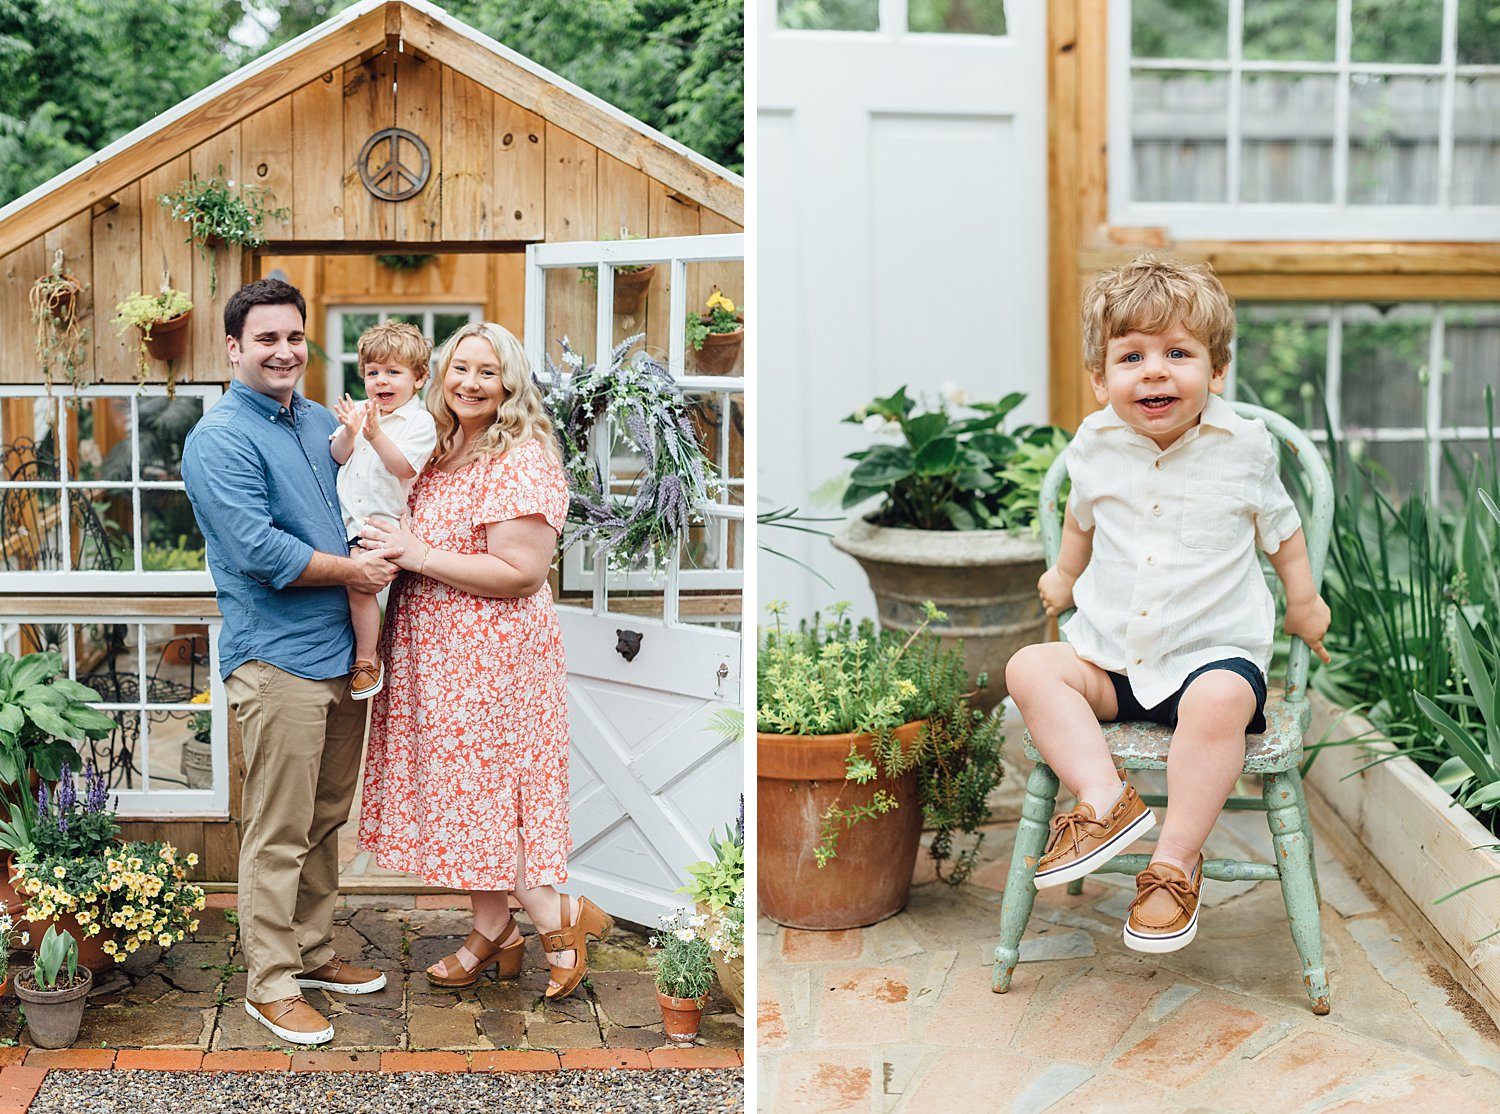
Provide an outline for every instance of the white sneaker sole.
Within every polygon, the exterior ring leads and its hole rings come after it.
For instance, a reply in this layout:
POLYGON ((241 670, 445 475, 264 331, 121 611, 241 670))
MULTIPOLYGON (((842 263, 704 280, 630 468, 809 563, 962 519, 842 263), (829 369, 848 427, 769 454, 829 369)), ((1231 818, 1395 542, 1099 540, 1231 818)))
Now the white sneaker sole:
POLYGON ((320 980, 300 978, 296 980, 298 986, 304 989, 320 989, 328 992, 355 995, 373 993, 385 988, 387 981, 385 974, 381 973, 374 979, 366 983, 358 984, 346 984, 320 980))
POLYGON ((382 669, 382 673, 378 681, 372 687, 362 690, 356 690, 351 688, 351 695, 354 700, 361 701, 370 699, 381 691, 384 685, 384 674, 382 669))
POLYGON ((331 1025, 321 1031, 310 1033, 286 1029, 275 1024, 253 1007, 247 999, 245 1006, 246 1012, 273 1032, 278 1038, 291 1043, 306 1045, 315 1045, 325 1043, 333 1039, 335 1031, 331 1025))
POLYGON ((1083 857, 1035 876, 1034 883, 1038 890, 1070 882, 1086 876, 1105 864, 1117 853, 1152 829, 1156 823, 1154 813, 1148 808, 1143 814, 1109 841, 1083 857))
POLYGON ((1142 953, 1161 954, 1168 953, 1181 949, 1195 938, 1199 909, 1195 908, 1194 913, 1188 925, 1178 932, 1170 935, 1141 935, 1132 931, 1127 919, 1123 932, 1123 942, 1129 948, 1142 953))

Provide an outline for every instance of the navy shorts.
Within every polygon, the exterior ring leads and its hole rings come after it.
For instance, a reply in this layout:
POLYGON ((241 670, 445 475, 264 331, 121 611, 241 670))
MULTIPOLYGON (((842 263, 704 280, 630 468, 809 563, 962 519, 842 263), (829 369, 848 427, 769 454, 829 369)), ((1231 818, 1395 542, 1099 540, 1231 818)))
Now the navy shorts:
POLYGON ((1254 663, 1242 656, 1210 662, 1192 671, 1177 692, 1149 710, 1142 706, 1135 696, 1125 675, 1109 672, 1118 704, 1116 722, 1149 721, 1175 728, 1178 721, 1178 704, 1183 694, 1191 683, 1201 675, 1213 670, 1226 670, 1242 677, 1251 685, 1256 697, 1256 706, 1254 714, 1246 729, 1247 734, 1262 734, 1267 728, 1264 712, 1267 695, 1267 684, 1263 673, 1254 663))

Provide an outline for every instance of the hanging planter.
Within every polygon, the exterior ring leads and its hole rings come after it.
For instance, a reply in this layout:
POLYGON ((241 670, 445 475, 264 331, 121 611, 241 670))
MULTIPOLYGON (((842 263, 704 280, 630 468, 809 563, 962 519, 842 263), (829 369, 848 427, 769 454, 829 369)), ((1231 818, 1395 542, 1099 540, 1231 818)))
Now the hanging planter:
POLYGON ((147 295, 137 292, 118 303, 113 323, 119 325, 121 334, 131 326, 139 331, 138 383, 144 385, 148 375, 147 356, 166 362, 168 366, 168 392, 170 397, 174 392, 173 364, 184 355, 190 336, 187 327, 190 322, 193 306, 186 294, 167 286, 157 295, 147 295))
POLYGON ((708 312, 688 319, 686 326, 686 341, 696 354, 696 370, 703 375, 726 375, 732 370, 739 356, 744 337, 744 314, 737 313, 735 305, 721 292, 716 290, 706 301, 708 312))
POLYGON ((55 368, 61 371, 70 383, 76 384, 84 362, 89 330, 81 326, 78 318, 84 286, 77 278, 63 270, 63 251, 56 251, 52 270, 34 281, 29 292, 29 303, 36 331, 35 350, 46 382, 50 389, 55 368))
POLYGON ((638 267, 616 267, 614 275, 613 304, 614 312, 618 315, 635 315, 639 313, 656 269, 654 263, 638 267))
POLYGON ((210 297, 217 296, 217 249, 230 242, 252 250, 266 243, 264 228, 266 221, 286 221, 289 209, 273 207, 274 195, 263 187, 247 185, 238 186, 233 179, 224 180, 224 167, 220 165, 215 176, 203 180, 195 175, 180 183, 174 190, 159 197, 158 202, 167 209, 171 218, 189 224, 190 233, 187 239, 198 243, 200 254, 210 263, 210 297))

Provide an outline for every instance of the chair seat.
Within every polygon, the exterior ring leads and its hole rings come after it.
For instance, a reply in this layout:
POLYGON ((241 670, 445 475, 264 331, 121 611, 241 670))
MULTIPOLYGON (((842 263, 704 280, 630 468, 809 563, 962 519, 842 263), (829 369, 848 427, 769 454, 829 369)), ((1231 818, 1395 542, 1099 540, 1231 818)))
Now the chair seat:
MULTIPOLYGON (((1304 734, 1310 719, 1310 704, 1305 700, 1288 704, 1280 687, 1269 690, 1265 711, 1267 732, 1248 735, 1244 772, 1249 773, 1281 772, 1300 765, 1304 734)), ((1168 727, 1144 721, 1102 724, 1106 741, 1117 764, 1127 769, 1165 769, 1173 730, 1168 727)), ((1034 762, 1044 761, 1027 730, 1023 737, 1025 755, 1034 762)))

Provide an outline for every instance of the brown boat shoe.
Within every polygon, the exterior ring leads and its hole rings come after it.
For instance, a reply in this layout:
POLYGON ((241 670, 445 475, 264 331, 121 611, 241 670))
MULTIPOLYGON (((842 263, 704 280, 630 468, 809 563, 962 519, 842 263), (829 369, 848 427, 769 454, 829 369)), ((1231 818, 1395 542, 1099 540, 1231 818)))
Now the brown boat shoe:
POLYGON ((1192 941, 1196 932, 1203 875, 1203 857, 1201 853, 1190 878, 1177 867, 1164 862, 1151 862, 1146 870, 1136 876, 1137 895, 1131 906, 1123 932, 1125 946, 1137 951, 1160 954, 1178 950, 1192 941))
POLYGON ((296 984, 305 989, 313 988, 344 994, 363 994, 377 992, 387 985, 386 975, 378 970, 356 966, 336 955, 314 971, 298 976, 296 984))
POLYGON ((1122 771, 1123 786, 1121 796, 1102 819, 1096 817, 1092 806, 1082 802, 1072 811, 1053 817, 1051 824, 1052 834, 1035 874, 1035 887, 1041 889, 1073 881, 1095 871, 1154 826, 1155 816, 1125 779, 1122 771))
POLYGON ((246 1012, 271 1030, 279 1039, 296 1044, 313 1045, 325 1043, 333 1038, 334 1030, 331 1024, 299 995, 259 1004, 245 999, 246 1012))
POLYGON ((384 682, 383 666, 378 657, 374 661, 359 659, 354 663, 351 679, 351 696, 356 700, 366 700, 371 698, 382 690, 384 682))

